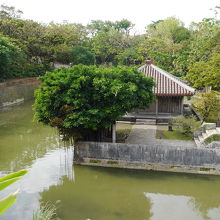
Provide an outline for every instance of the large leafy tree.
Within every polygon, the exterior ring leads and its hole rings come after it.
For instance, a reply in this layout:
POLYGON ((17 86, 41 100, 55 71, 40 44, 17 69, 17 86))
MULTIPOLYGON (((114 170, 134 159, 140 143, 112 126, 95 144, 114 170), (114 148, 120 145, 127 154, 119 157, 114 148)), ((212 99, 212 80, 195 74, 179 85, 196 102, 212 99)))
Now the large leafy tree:
POLYGON ((91 34, 94 35, 100 31, 108 32, 111 29, 117 29, 115 30, 126 32, 124 33, 129 34, 130 30, 134 27, 134 24, 128 20, 126 19, 122 19, 122 20, 114 22, 110 21, 94 20, 91 21, 87 26, 88 29, 91 34))
POLYGON ((35 104, 35 116, 38 121, 57 127, 62 133, 71 133, 84 138, 89 137, 96 140, 103 129, 109 127, 120 117, 134 108, 142 108, 148 106, 152 101, 154 96, 152 92, 153 80, 144 76, 144 74, 131 67, 114 67, 108 68, 91 66, 78 65, 67 69, 63 69, 53 72, 49 72, 41 78, 42 82, 40 87, 35 95, 36 99, 35 104))
POLYGON ((0 34, 0 81, 10 78, 12 78, 23 75, 23 66, 25 59, 24 53, 21 50, 21 49, 14 44, 13 43, 9 38, 3 37, 0 34))
POLYGON ((97 60, 98 63, 102 63, 111 62, 115 64, 117 55, 118 55, 123 52, 126 48, 130 47, 130 37, 126 35, 126 33, 117 30, 112 28, 108 32, 102 31, 98 32, 93 39, 93 50, 96 54, 97 60))
POLYGON ((175 50, 174 44, 177 43, 181 42, 181 41, 189 39, 190 35, 190 33, 188 29, 184 27, 184 24, 178 19, 174 17, 170 17, 162 21, 160 20, 157 22, 153 22, 153 24, 149 25, 147 29, 147 33, 150 37, 154 37, 162 39, 166 44, 166 45, 170 47, 170 49, 174 49, 175 50))
POLYGON ((203 61, 207 61, 212 55, 213 52, 220 43, 220 21, 216 19, 212 18, 209 19, 205 19, 204 18, 202 22, 195 23, 193 22, 190 27, 192 37, 190 45, 190 49, 189 64, 193 64, 195 62, 203 61))
POLYGON ((81 46, 76 46, 72 48, 71 48, 69 52, 69 61, 74 65, 80 64, 89 65, 94 65, 95 63, 95 55, 93 54, 89 48, 81 46))
POLYGON ((218 53, 214 53, 216 54, 213 54, 210 60, 206 61, 200 61, 195 63, 190 67, 189 72, 186 77, 187 81, 188 79, 189 81, 193 87, 201 89, 202 88, 207 87, 211 87, 214 89, 220 90, 220 54, 218 53))
POLYGON ((146 32, 146 37, 138 46, 139 50, 143 55, 151 57, 154 63, 164 69, 176 75, 185 75, 187 71, 187 65, 188 51, 190 35, 190 31, 186 28, 185 28, 183 23, 179 20, 174 17, 171 17, 164 20, 160 20, 152 23, 153 24, 148 25, 146 32))
POLYGON ((87 27, 92 36, 92 48, 94 52, 96 55, 96 59, 98 64, 110 63, 117 64, 119 60, 123 60, 124 61, 118 63, 126 63, 126 61, 124 62, 125 57, 127 52, 129 53, 128 51, 123 54, 118 60, 118 55, 122 54, 123 52, 131 46, 134 41, 132 43, 132 38, 129 34, 134 25, 129 21, 126 19, 122 19, 121 21, 111 22, 112 21, 107 21, 93 20, 87 27))
POLYGON ((14 6, 9 6, 2 4, 0 7, 0 17, 1 19, 16 18, 16 19, 20 18, 23 13, 21 10, 16 10, 14 6))

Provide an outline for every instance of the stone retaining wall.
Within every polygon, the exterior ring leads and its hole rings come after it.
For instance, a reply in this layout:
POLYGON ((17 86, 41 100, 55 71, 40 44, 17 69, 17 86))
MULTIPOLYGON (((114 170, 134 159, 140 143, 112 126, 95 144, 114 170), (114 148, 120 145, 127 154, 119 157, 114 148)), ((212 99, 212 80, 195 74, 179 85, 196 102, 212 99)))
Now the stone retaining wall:
POLYGON ((220 174, 220 143, 214 146, 216 148, 197 148, 177 147, 162 146, 142 145, 138 144, 112 143, 86 142, 80 142, 76 144, 76 148, 79 160, 75 162, 79 164, 102 166, 108 166, 128 168, 137 169, 145 169, 162 170, 180 172, 201 173, 216 174, 220 174))
POLYGON ((34 91, 37 87, 38 88, 40 82, 36 77, 32 77, 30 78, 25 78, 19 79, 9 80, 3 83, 0 83, 0 108, 8 106, 19 103, 20 102, 28 100, 33 99, 34 91))

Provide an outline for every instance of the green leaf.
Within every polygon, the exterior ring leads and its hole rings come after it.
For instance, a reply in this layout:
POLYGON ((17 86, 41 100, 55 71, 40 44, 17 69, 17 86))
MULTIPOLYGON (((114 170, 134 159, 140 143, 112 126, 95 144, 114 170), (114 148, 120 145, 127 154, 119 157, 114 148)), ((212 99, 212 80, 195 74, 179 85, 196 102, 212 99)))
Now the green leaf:
POLYGON ((16 196, 19 191, 18 189, 16 192, 10 194, 6 197, 1 200, 0 201, 0 215, 2 215, 8 208, 14 204, 16 200, 16 196))
POLYGON ((11 180, 11 179, 19 177, 20 178, 26 174, 29 170, 20 170, 22 171, 15 172, 1 178, 0 179, 0 183, 6 181, 7 180, 11 180))
POLYGON ((17 177, 15 178, 11 178, 13 179, 6 180, 2 182, 0 182, 0 192, 2 190, 13 183, 20 179, 22 177, 17 177))

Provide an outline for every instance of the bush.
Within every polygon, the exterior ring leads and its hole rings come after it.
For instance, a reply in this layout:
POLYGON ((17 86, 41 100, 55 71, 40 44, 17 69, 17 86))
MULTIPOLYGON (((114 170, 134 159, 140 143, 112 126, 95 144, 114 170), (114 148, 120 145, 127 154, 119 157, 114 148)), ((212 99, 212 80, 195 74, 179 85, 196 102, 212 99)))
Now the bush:
POLYGON ((193 136, 194 132, 200 128, 201 127, 201 123, 198 121, 193 117, 189 117, 187 118, 183 116, 179 116, 181 117, 173 118, 171 122, 175 130, 177 130, 183 134, 189 136, 193 136))
POLYGON ((220 111, 220 92, 214 91, 212 91, 208 93, 202 93, 200 94, 192 100, 192 104, 194 107, 198 112, 200 114, 204 121, 209 122, 217 122, 217 121, 220 117, 219 113, 220 111))

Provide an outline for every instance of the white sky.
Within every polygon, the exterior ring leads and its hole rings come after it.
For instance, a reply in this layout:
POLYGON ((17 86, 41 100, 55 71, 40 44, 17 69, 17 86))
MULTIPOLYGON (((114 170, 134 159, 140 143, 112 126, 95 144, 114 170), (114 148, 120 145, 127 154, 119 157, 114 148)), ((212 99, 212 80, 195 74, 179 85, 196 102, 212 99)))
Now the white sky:
POLYGON ((143 32, 145 27, 152 21, 154 21, 172 16, 174 16, 182 20, 187 26, 193 21, 200 21, 206 17, 214 17, 214 12, 210 10, 210 9, 220 5, 220 0, 147 0, 0 0, 0 4, 5 4, 9 6, 14 6, 18 9, 22 10, 24 13, 23 17, 26 18, 45 23, 49 23, 50 21, 61 22, 64 20, 75 23, 81 23, 85 25, 92 20, 98 19, 115 21, 125 18, 131 21, 136 25, 135 28, 138 32, 143 32))

